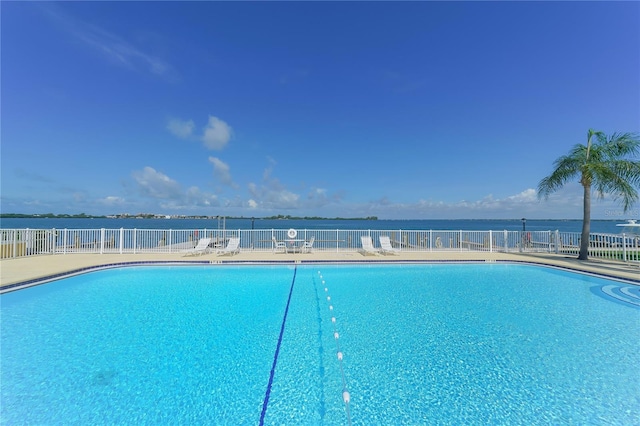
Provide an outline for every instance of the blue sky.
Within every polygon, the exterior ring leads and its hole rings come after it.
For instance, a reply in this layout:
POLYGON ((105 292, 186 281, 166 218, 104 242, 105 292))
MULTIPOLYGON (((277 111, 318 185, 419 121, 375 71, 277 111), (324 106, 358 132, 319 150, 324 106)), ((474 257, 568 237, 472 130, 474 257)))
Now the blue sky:
MULTIPOLYGON (((589 127, 609 133, 640 131, 640 2, 627 2, 1 2, 2 213, 140 213, 266 216, 277 215, 340 217, 376 216, 386 219, 489 218, 581 218, 581 188, 577 181, 543 202, 535 192, 539 180, 551 172, 553 161, 577 143, 585 143, 589 127)), ((640 205, 627 214, 609 198, 594 202, 594 218, 640 217, 640 205)))

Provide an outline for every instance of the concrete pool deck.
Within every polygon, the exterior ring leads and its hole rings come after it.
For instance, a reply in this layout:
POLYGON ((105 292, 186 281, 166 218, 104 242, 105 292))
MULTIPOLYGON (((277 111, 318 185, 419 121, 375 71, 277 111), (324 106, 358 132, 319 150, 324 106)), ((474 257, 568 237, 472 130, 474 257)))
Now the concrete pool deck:
POLYGON ((247 251, 231 256, 217 256, 212 253, 199 256, 185 256, 181 253, 165 254, 142 253, 136 254, 66 254, 46 255, 0 260, 0 288, 24 282, 34 283, 42 279, 60 278, 67 273, 80 272, 103 266, 152 263, 241 263, 245 264, 256 263, 327 263, 442 262, 522 262, 547 265, 612 277, 630 280, 640 284, 640 265, 595 259, 587 261, 581 261, 565 255, 520 253, 454 252, 408 252, 395 255, 373 255, 365 256, 358 252, 338 252, 320 251, 304 254, 288 254, 265 252, 253 252, 247 251))

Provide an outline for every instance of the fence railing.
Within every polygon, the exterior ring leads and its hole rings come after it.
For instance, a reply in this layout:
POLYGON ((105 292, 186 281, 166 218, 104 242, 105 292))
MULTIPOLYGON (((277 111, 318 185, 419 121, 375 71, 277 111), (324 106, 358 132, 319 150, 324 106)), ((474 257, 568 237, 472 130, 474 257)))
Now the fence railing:
MULTIPOLYGON (((198 229, 182 230, 138 229, 0 229, 0 259, 49 254, 96 253, 101 254, 178 253, 194 247, 200 238, 212 238, 211 246, 217 248, 224 247, 230 237, 240 237, 240 251, 268 252, 274 249, 274 241, 282 241, 294 244, 314 238, 313 251, 330 252, 352 252, 361 249, 361 236, 371 236, 374 246, 379 247, 379 236, 389 236, 392 246, 404 252, 542 252, 575 255, 579 252, 581 234, 574 232, 544 231, 505 231, 427 230, 336 230, 296 229, 294 238, 288 229, 198 229)), ((590 236, 589 257, 640 263, 640 236, 625 234, 606 234, 594 233, 590 236)))

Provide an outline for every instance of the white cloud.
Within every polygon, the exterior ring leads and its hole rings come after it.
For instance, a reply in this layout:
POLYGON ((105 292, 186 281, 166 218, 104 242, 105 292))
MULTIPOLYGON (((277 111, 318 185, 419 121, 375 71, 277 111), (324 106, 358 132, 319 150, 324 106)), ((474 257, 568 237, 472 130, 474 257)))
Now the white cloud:
POLYGON ((125 199, 121 197, 115 196, 108 196, 104 198, 97 201, 103 205, 110 206, 120 206, 124 204, 125 204, 125 199))
POLYGON ((214 169, 214 176, 222 183, 230 186, 234 188, 238 186, 233 182, 233 180, 231 176, 230 169, 229 165, 224 162, 218 158, 214 157, 209 157, 209 162, 213 163, 214 169))
POLYGON ((171 133, 180 138, 185 139, 189 137, 192 133, 195 125, 192 120, 184 121, 177 119, 171 119, 168 123, 167 128, 171 133))
POLYGON ((538 198, 537 197, 537 192, 534 188, 529 188, 515 195, 507 197, 507 200, 517 203, 524 203, 537 202, 538 198))
POLYGON ((193 135, 195 124, 193 120, 189 120, 171 119, 166 128, 174 135, 182 139, 186 139, 194 136, 194 139, 198 139, 202 141, 206 148, 213 150, 220 150, 224 149, 231 139, 233 135, 233 129, 226 122, 215 116, 209 116, 208 122, 204 128, 201 136, 197 136, 193 135))
POLYGON ((204 130, 204 134, 202 139, 206 147, 213 150, 220 150, 224 148, 232 137, 232 128, 225 122, 214 116, 209 116, 209 120, 207 125, 204 130))
POLYGON ((154 168, 146 166, 142 171, 134 171, 132 175, 137 184, 139 189, 142 194, 153 198, 166 199, 173 199, 180 198, 182 194, 181 186, 177 182, 166 175, 157 171, 154 168))

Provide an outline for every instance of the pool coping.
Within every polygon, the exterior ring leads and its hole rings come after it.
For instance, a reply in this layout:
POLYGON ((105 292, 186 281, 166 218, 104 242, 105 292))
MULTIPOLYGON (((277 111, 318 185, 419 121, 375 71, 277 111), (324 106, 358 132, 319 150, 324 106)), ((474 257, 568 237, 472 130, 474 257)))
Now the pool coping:
POLYGON ((123 267, 142 266, 167 266, 174 265, 178 266, 197 265, 203 265, 210 263, 207 261, 194 261, 136 261, 120 262, 104 264, 94 265, 57 273, 45 276, 8 284, 0 287, 0 294, 22 289, 47 283, 52 281, 101 270, 111 269, 123 267))
POLYGON ((624 282, 640 286, 640 273, 638 279, 589 270, 582 268, 555 264, 548 262, 530 260, 508 259, 387 259, 382 260, 374 259, 351 259, 347 260, 333 259, 305 259, 283 260, 197 260, 148 260, 116 262, 92 265, 7 284, 0 287, 0 294, 8 293, 22 289, 40 285, 60 279, 102 270, 126 267, 145 266, 211 266, 234 265, 253 265, 257 266, 272 265, 329 265, 334 264, 338 265, 353 264, 360 265, 365 264, 374 265, 397 264, 517 264, 546 267, 624 282))

